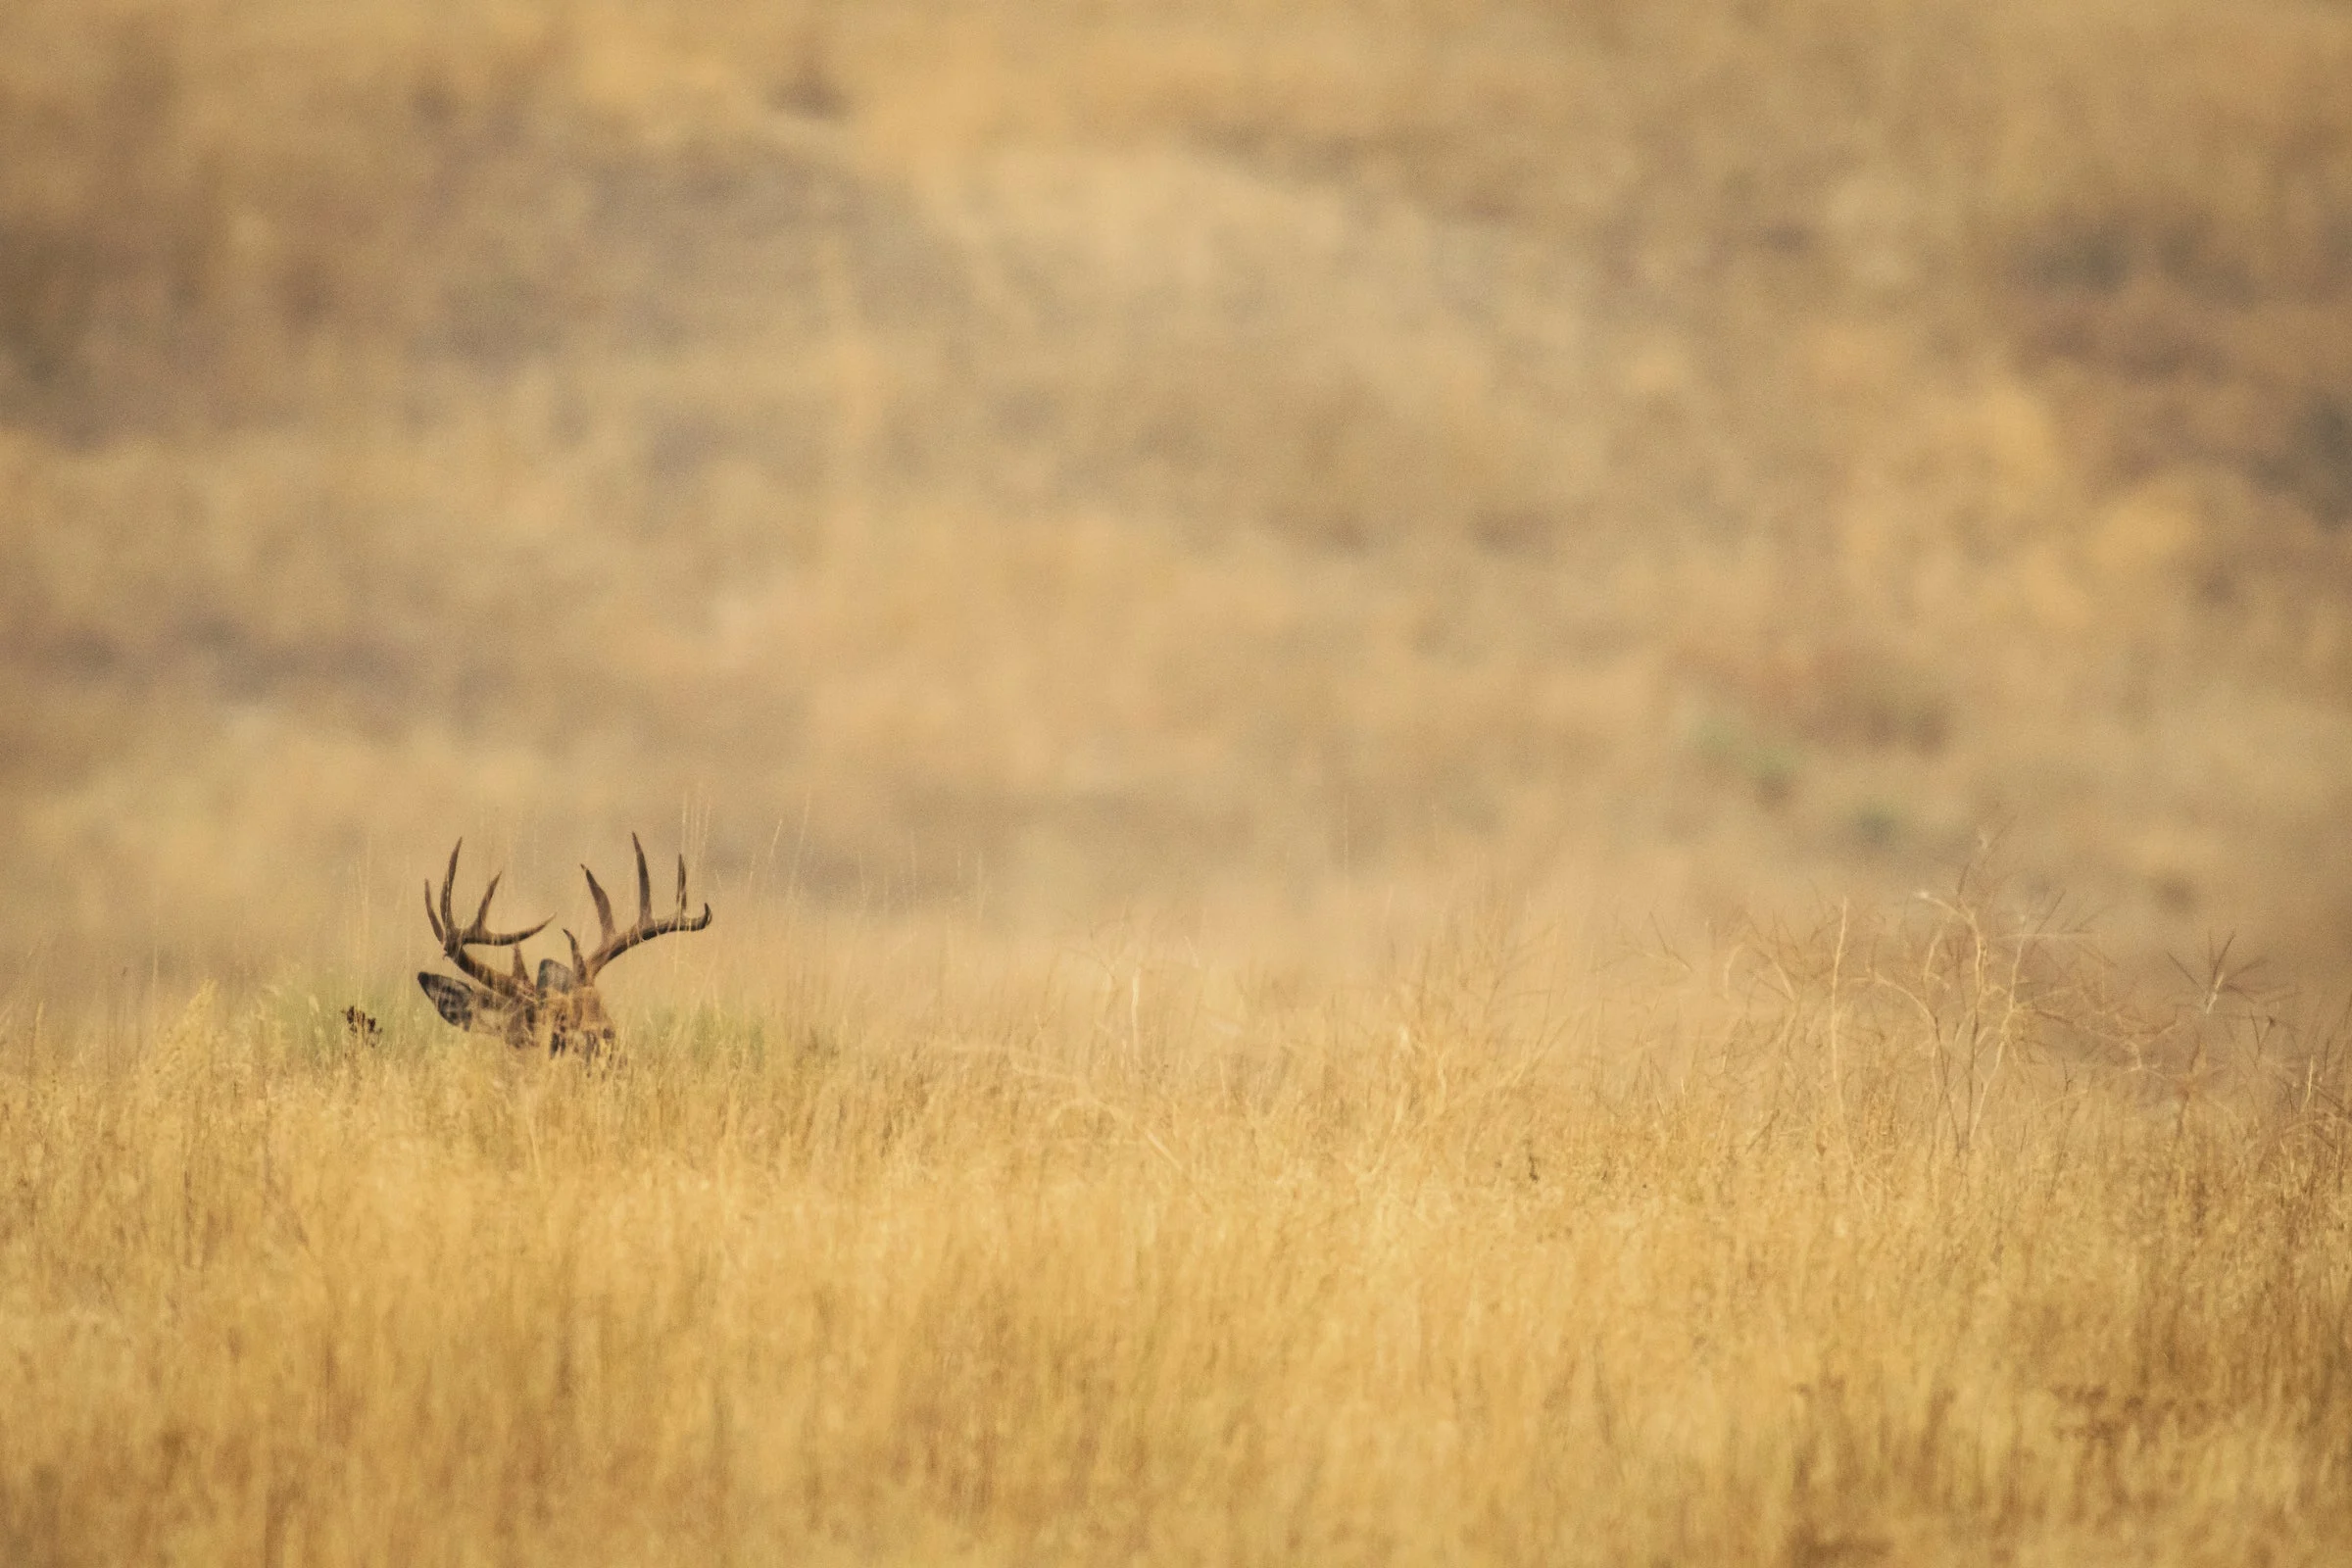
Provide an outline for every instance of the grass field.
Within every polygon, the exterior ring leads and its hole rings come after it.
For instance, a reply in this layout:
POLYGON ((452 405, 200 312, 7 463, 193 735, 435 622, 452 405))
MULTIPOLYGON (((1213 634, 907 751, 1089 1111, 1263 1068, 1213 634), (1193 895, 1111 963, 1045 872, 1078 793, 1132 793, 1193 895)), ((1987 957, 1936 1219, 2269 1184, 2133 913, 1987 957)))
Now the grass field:
POLYGON ((1954 905, 1752 948, 1717 986, 1546 973, 1552 947, 1494 925, 1471 928, 1363 995, 1288 1007, 1139 962, 906 1017, 836 988, 759 1014, 701 1008, 645 1024, 628 1061, 593 1069, 455 1048, 409 1015, 365 1050, 291 995, 237 1012, 207 995, 151 1039, 14 1045, 1 1075, 0 1550, 10 1562, 2328 1562, 2352 1521, 2352 1131, 2340 1036, 2296 1032, 2219 993, 2160 1016, 2122 1009, 2081 948, 1954 905))
POLYGON ((2343 1005, 2352 975, 2352 13, 2338 0, 13 0, 0 10, 0 1561, 2320 1561, 2350 1523, 2343 1005), (515 921, 583 922, 582 860, 612 883, 632 833, 688 858, 717 923, 628 959, 606 988, 630 1043, 617 1066, 514 1060, 435 1021, 412 978, 436 953, 416 900, 458 837, 515 921))

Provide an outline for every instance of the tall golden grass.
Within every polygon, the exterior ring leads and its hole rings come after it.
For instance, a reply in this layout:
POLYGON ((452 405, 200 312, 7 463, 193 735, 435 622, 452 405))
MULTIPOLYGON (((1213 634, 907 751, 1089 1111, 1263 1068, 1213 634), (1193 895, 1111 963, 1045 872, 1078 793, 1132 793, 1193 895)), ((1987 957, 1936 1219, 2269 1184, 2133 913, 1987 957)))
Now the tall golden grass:
POLYGON ((2275 1020, 2219 970, 2168 1011, 2117 1000, 2085 947, 1985 904, 1946 903, 1744 946, 1689 985, 1566 961, 1549 940, 1487 922, 1357 992, 1283 1002, 1132 954, 1088 976, 938 991, 917 1010, 817 991, 777 1011, 706 1007, 643 1020, 627 1059, 607 1069, 520 1058, 436 1029, 408 1004, 365 1047, 297 992, 240 1008, 208 995, 153 1031, 55 1037, 16 1018, 0 1050, 0 1551, 11 1563, 898 1561, 2322 1563, 2352 1529, 2352 1198, 2342 1037, 2275 1020))

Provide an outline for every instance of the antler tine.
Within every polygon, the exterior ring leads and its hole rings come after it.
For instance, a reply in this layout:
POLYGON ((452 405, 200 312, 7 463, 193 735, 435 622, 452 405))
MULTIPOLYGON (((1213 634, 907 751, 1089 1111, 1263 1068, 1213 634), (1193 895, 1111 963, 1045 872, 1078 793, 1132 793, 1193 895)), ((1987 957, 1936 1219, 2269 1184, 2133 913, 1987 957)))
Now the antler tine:
POLYGON ((457 930, 452 904, 453 890, 463 844, 461 836, 454 845, 440 892, 438 917, 433 919, 432 895, 429 880, 426 886, 428 912, 436 935, 447 947, 452 934, 457 930))
POLYGON ((616 930, 611 919, 609 903, 592 872, 583 867, 599 910, 603 933, 598 949, 583 959, 579 971, 582 980, 591 980, 603 967, 628 950, 655 937, 672 932, 701 930, 710 923, 711 912, 708 903, 699 916, 688 917, 686 871, 683 854, 679 858, 678 899, 675 913, 657 921, 652 912, 650 872, 639 837, 632 832, 639 897, 639 913, 635 925, 626 931, 616 930))
MULTIPOLYGON (((436 935, 442 938, 445 946, 513 946, 528 940, 551 924, 553 916, 528 929, 514 933, 496 933, 487 929, 486 920, 496 892, 503 879, 503 870, 490 879, 470 924, 461 930, 455 922, 452 902, 455 877, 463 842, 461 838, 454 849, 441 893, 439 917, 435 924, 436 935)), ((429 887, 428 883, 428 916, 432 912, 429 906, 429 887)))
POLYGON ((608 942, 614 936, 615 932, 609 899, 589 867, 583 863, 581 868, 586 879, 600 919, 601 933, 600 942, 608 942))
POLYGON ((468 927, 468 932, 486 930, 486 917, 496 891, 503 876, 503 871, 492 876, 488 882, 474 917, 468 927))
POLYGON ((461 928, 454 917, 454 885, 463 846, 462 837, 453 850, 436 905, 429 879, 426 885, 427 918, 449 960, 466 976, 496 992, 510 996, 522 996, 531 990, 518 946, 552 923, 547 919, 526 930, 511 933, 495 933, 487 928, 487 916, 503 874, 492 876, 470 924, 461 928), (512 977, 487 966, 466 950, 474 946, 514 948, 514 952, 512 977))
POLYGON ((639 921, 641 925, 650 920, 652 910, 650 889, 650 878, 642 846, 637 835, 632 831, 632 844, 635 855, 637 881, 639 896, 639 921))

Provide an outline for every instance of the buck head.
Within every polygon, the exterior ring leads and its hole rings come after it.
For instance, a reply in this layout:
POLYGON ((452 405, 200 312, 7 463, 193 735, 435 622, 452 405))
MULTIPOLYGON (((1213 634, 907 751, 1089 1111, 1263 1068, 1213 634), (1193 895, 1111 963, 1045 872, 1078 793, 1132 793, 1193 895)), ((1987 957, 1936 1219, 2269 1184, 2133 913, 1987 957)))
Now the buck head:
POLYGON ((582 867, 601 924, 601 938, 595 950, 584 955, 576 938, 566 929, 571 962, 543 958, 534 976, 525 966, 519 946, 546 928, 547 922, 515 933, 495 933, 486 922, 500 877, 492 877, 470 923, 461 929, 454 917, 452 899, 463 839, 454 848, 436 905, 431 884, 426 885, 427 918, 449 961, 466 978, 458 979, 425 970, 417 981, 445 1021, 457 1027, 498 1036, 514 1048, 543 1050, 552 1054, 575 1051, 589 1056, 612 1047, 615 1034, 595 985, 604 968, 628 950, 662 934, 703 930, 712 919, 708 904, 698 916, 688 917, 686 866, 679 857, 676 911, 658 921, 652 914, 650 879, 642 847, 633 833, 639 900, 639 918, 629 927, 616 929, 609 899, 591 871, 582 867), (514 951, 511 969, 502 973, 468 952, 475 947, 505 947, 514 951))

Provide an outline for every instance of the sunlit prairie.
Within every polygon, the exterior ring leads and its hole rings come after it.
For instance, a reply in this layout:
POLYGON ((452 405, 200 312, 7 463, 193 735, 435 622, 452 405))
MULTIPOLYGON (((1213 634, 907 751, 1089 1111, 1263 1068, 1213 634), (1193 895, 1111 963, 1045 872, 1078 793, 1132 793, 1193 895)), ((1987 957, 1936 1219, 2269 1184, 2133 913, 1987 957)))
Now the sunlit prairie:
POLYGON ((1739 1005, 1649 972, 1556 990, 1540 943, 1473 929, 1354 1000, 1285 1009, 1134 958, 956 1013, 892 1017, 842 997, 754 1018, 702 1010, 644 1025, 628 1058, 592 1067, 461 1049, 408 1019, 365 1049, 299 1004, 229 1013, 207 996, 137 1050, 15 1048, 0 1083, 0 1545, 10 1561, 656 1562, 698 1561, 2324 1562, 2352 1526, 2352 1213, 2341 1049, 2271 1030, 2232 994, 2153 1017, 2121 1009, 2082 953, 1956 905, 1890 925, 1855 919, 1738 963, 1739 1005))

